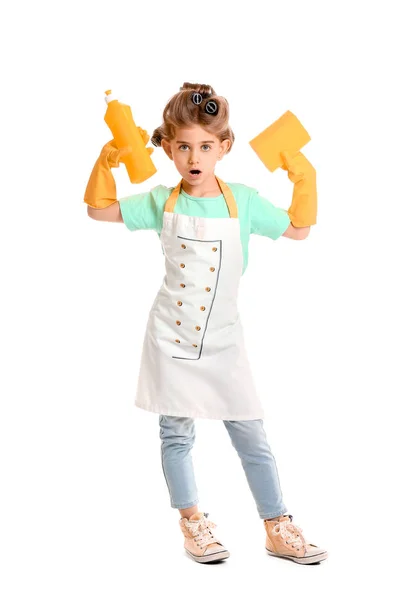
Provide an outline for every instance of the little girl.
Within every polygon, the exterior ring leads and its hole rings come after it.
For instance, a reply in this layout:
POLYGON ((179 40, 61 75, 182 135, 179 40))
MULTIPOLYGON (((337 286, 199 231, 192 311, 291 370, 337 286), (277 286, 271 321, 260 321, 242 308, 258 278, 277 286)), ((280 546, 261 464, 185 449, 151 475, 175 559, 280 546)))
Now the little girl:
MULTIPOLYGON (((235 137, 229 125, 229 109, 227 101, 207 85, 185 83, 164 108, 162 125, 154 131, 151 140, 154 146, 161 146, 175 165, 182 179, 176 187, 156 186, 149 191, 117 200, 115 182, 111 171, 130 149, 117 148, 113 140, 104 146, 91 174, 85 194, 89 217, 103 221, 124 222, 129 230, 152 229, 158 233, 165 258, 166 274, 150 311, 142 352, 136 399, 136 406, 159 414, 162 465, 172 507, 179 510, 185 550, 192 559, 203 563, 228 559, 229 552, 213 533, 214 523, 207 519, 208 513, 199 511, 196 485, 191 455, 195 437, 194 419, 199 418, 222 419, 239 456, 265 529, 265 548, 270 555, 288 558, 302 564, 317 563, 327 558, 327 552, 305 540, 301 528, 294 524, 283 501, 276 464, 263 427, 263 410, 256 392, 247 356, 237 305, 239 281, 247 266, 249 234, 254 233, 276 239, 283 236, 298 240, 305 238, 316 221, 316 171, 300 152, 293 155, 282 153, 284 168, 295 185, 292 204, 288 211, 276 207, 252 188, 240 183, 226 183, 215 175, 216 164, 231 150, 235 137)), ((146 132, 138 128, 146 144, 150 138, 146 132)))

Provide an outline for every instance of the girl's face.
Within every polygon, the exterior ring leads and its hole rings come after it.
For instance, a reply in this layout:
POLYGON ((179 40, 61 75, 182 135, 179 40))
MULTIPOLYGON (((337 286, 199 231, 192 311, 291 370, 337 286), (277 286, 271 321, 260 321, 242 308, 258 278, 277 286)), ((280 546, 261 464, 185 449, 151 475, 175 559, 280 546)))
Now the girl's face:
POLYGON ((171 141, 162 140, 161 144, 170 159, 174 161, 176 167, 182 177, 192 189, 196 189, 200 193, 211 190, 217 186, 214 171, 216 162, 221 159, 228 149, 230 145, 230 140, 225 140, 220 143, 219 139, 215 136, 199 126, 192 126, 187 128, 180 128, 176 130, 175 138, 171 141), (192 174, 193 169, 199 171, 199 174, 192 174))

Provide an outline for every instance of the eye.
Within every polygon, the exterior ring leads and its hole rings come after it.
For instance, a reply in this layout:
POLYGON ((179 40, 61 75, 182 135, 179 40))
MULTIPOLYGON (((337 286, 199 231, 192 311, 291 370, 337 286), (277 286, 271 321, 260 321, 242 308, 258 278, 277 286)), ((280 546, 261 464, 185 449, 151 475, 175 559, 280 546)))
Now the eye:
MULTIPOLYGON (((210 146, 206 144, 202 145, 202 148, 206 148, 211 149, 211 146, 210 146)), ((180 151, 183 147, 186 147, 187 149, 188 145, 187 144, 183 144, 179 147, 180 151)))

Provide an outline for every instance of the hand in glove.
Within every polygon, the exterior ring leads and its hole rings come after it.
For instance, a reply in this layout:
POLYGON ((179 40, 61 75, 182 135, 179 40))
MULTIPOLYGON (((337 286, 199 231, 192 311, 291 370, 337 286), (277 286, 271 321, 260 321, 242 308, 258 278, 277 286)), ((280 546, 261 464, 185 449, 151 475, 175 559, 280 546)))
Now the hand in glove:
POLYGON ((291 205, 288 210, 288 215, 294 227, 304 227, 316 224, 317 204, 316 171, 311 164, 301 152, 293 153, 285 152, 281 152, 281 156, 283 160, 282 169, 288 171, 288 177, 294 183, 294 187, 291 205))
MULTIPOLYGON (((116 183, 110 168, 119 167, 119 162, 123 162, 123 158, 131 152, 131 148, 127 147, 118 149, 114 141, 114 139, 104 145, 91 173, 86 189, 84 198, 84 202, 93 208, 98 209, 105 208, 117 201, 116 192, 116 183)), ((149 136, 145 130, 137 127, 145 144, 149 141, 149 136)), ((147 148, 149 154, 153 153, 153 148, 147 148)))

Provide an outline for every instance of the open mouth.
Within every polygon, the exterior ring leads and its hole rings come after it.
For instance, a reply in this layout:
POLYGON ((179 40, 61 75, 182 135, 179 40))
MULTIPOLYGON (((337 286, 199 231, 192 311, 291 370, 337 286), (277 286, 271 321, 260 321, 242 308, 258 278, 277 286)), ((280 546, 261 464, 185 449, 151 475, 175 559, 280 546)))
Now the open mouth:
POLYGON ((194 170, 189 171, 190 176, 193 177, 193 178, 198 176, 201 175, 201 171, 196 169, 192 169, 194 170))

